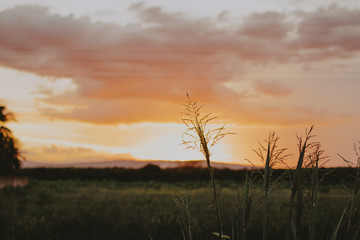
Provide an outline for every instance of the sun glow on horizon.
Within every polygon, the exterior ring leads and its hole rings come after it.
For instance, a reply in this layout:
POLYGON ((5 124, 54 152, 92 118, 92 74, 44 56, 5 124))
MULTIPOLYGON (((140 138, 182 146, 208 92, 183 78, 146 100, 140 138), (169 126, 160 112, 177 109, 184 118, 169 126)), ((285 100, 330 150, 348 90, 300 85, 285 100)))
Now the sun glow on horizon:
POLYGON ((186 91, 203 106, 204 113, 211 112, 218 117, 215 124, 224 124, 237 135, 226 136, 212 150, 212 160, 219 162, 246 163, 245 158, 260 164, 253 151, 273 130, 280 138, 280 143, 294 155, 288 160, 293 163, 297 153, 296 134, 300 135, 314 123, 314 132, 331 159, 329 165, 343 165, 338 153, 351 158, 353 142, 358 141, 360 129, 359 98, 360 81, 358 81, 360 57, 359 33, 360 21, 360 1, 341 2, 316 0, 312 5, 298 1, 285 0, 280 3, 266 3, 262 0, 247 3, 238 9, 238 1, 211 3, 199 1, 196 6, 208 6, 203 8, 196 8, 188 1, 172 3, 163 0, 135 3, 131 1, 119 2, 104 0, 106 2, 75 6, 69 1, 58 3, 40 0, 22 0, 17 3, 10 1, 0 2, 0 28, 2 35, 0 42, 0 104, 15 114, 18 121, 8 125, 20 141, 25 157, 32 161, 74 162, 99 161, 119 158, 165 160, 190 160, 203 159, 201 153, 184 149, 180 139, 185 129, 181 121, 182 104, 186 102, 186 91))

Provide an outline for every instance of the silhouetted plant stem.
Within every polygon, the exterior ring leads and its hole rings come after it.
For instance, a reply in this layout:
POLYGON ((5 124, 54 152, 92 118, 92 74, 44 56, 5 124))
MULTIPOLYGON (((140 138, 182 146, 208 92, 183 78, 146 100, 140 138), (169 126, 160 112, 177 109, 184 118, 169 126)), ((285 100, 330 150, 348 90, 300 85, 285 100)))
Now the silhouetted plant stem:
POLYGON ((356 213, 359 211, 356 207, 355 203, 359 196, 360 186, 360 141, 358 141, 358 147, 356 143, 354 143, 354 150, 357 158, 354 164, 353 162, 347 160, 339 154, 338 154, 342 159, 345 163, 346 163, 351 167, 356 169, 356 173, 354 177, 354 183, 351 190, 350 191, 347 187, 346 189, 349 195, 349 201, 347 207, 349 210, 349 214, 347 228, 347 234, 349 235, 353 235, 353 239, 354 237, 355 239, 359 232, 359 229, 355 229, 355 233, 352 232, 355 223, 354 223, 356 219, 355 218, 356 213))
POLYGON ((268 223, 269 205, 269 198, 268 193, 269 195, 270 177, 270 173, 271 169, 270 168, 270 140, 269 138, 267 150, 267 154, 264 171, 264 199, 263 218, 263 240, 267 240, 268 232, 268 223))
POLYGON ((237 214, 234 219, 233 223, 232 240, 246 240, 248 233, 248 229, 250 225, 251 212, 253 208, 254 200, 255 196, 257 192, 256 176, 253 177, 254 169, 251 170, 251 174, 249 177, 248 172, 245 172, 245 177, 244 181, 240 184, 239 191, 235 200, 235 210, 237 214))
MULTIPOLYGON (((210 153, 208 148, 207 141, 201 131, 199 134, 201 142, 202 150, 203 148, 205 158, 210 177, 211 185, 213 194, 214 202, 214 206, 216 210, 217 219, 218 225, 219 240, 223 239, 222 238, 223 231, 222 230, 222 223, 220 213, 218 206, 218 201, 216 188, 215 183, 215 175, 213 167, 211 165, 210 157, 210 153)), ((199 128, 200 130, 200 125, 199 128)))
MULTIPOLYGON (((272 186, 271 180, 272 174, 272 169, 275 165, 280 163, 285 165, 284 159, 289 155, 283 155, 286 150, 285 148, 281 149, 277 147, 277 142, 279 138, 275 136, 275 131, 269 134, 268 140, 264 140, 267 144, 266 147, 259 143, 260 147, 254 151, 260 158, 264 165, 264 170, 263 179, 264 183, 263 190, 264 195, 263 216, 263 229, 262 240, 268 240, 269 213, 270 195, 271 190, 272 186)), ((253 162, 247 160, 251 163, 253 162)))
POLYGON ((317 231, 316 226, 317 215, 318 203, 318 196, 319 176, 319 163, 321 151, 320 150, 320 145, 318 144, 316 149, 314 153, 314 157, 312 165, 311 187, 311 215, 309 227, 309 240, 316 240, 316 235, 317 231))
POLYGON ((255 191, 255 187, 254 180, 247 175, 246 173, 245 180, 243 187, 243 209, 242 213, 243 217, 243 224, 242 239, 245 240, 247 239, 247 231, 249 226, 250 220, 250 213, 252 206, 253 199, 255 191))
POLYGON ((183 135, 183 143, 190 149, 196 149, 200 151, 203 155, 205 159, 209 173, 210 177, 211 186, 213 194, 214 206, 216 210, 217 221, 218 225, 218 233, 213 234, 218 235, 219 239, 228 238, 228 236, 224 235, 223 232, 222 224, 219 207, 216 188, 215 183, 215 176, 213 168, 211 165, 210 155, 211 155, 209 147, 213 146, 221 139, 225 136, 232 133, 224 133, 225 128, 224 126, 214 129, 207 129, 207 124, 216 118, 210 113, 203 115, 201 113, 202 106, 199 106, 197 102, 191 99, 187 93, 188 102, 184 104, 185 110, 183 114, 182 119, 187 128, 183 135))
POLYGON ((184 240, 192 240, 192 230, 191 225, 190 206, 190 201, 188 196, 186 195, 183 196, 179 195, 175 198, 176 205, 179 212, 179 217, 181 229, 183 237, 184 240))
POLYGON ((218 226, 219 232, 219 239, 221 240, 223 237, 222 223, 219 209, 218 205, 218 201, 216 189, 215 184, 214 177, 214 173, 213 168, 209 168, 210 174, 211 182, 213 193, 214 201, 217 217, 218 226))
POLYGON ((299 156, 296 169, 294 170, 293 180, 291 184, 291 192, 289 204, 288 225, 287 231, 286 238, 288 240, 293 236, 294 240, 299 239, 300 237, 301 221, 303 205, 303 185, 301 180, 302 174, 302 169, 304 161, 305 154, 307 149, 313 144, 308 142, 311 137, 312 137, 311 133, 313 129, 312 125, 308 132, 307 130, 305 136, 305 141, 303 142, 302 138, 298 137, 299 156), (296 212, 295 219, 294 223, 292 209, 295 202, 295 208, 296 212))

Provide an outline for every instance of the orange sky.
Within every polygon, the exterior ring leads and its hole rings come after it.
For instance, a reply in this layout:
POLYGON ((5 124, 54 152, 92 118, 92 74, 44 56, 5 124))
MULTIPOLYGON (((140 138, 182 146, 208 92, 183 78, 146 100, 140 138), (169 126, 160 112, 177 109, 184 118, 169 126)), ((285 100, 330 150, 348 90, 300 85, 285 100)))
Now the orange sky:
POLYGON ((237 1, 228 1, 222 4, 199 1, 195 8, 188 0, 177 4, 159 0, 142 2, 122 1, 118 3, 107 0, 100 5, 83 3, 75 6, 66 0, 59 4, 46 1, 5 1, 0 2, 0 102, 16 115, 18 122, 8 124, 19 139, 25 156, 29 161, 44 162, 79 162, 126 159, 192 160, 202 158, 198 152, 185 151, 181 144, 181 136, 184 129, 180 115, 187 91, 195 99, 204 104, 204 112, 214 112, 219 118, 218 123, 225 123, 230 131, 238 134, 225 137, 213 150, 213 160, 244 163, 246 158, 259 162, 252 150, 272 131, 277 131, 280 147, 289 147, 289 161, 292 166, 297 154, 296 135, 302 135, 306 128, 315 125, 316 140, 321 142, 326 153, 331 159, 327 166, 342 165, 338 152, 349 159, 354 158, 353 143, 360 139, 359 91, 360 87, 360 3, 356 1, 297 1, 283 0, 268 2, 258 0, 241 6, 237 1))

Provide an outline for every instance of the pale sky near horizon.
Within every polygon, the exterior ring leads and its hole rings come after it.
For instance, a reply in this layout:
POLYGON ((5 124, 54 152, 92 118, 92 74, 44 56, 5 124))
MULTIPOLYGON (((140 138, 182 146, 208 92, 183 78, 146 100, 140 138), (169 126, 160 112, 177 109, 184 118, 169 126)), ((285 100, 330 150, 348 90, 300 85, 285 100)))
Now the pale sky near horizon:
POLYGON ((17 121, 8 124, 20 142, 25 158, 31 161, 61 163, 127 159, 181 160, 201 159, 200 153, 187 150, 180 143, 184 127, 181 121, 182 104, 186 102, 186 92, 204 105, 204 112, 212 112, 219 117, 217 124, 225 123, 228 129, 237 134, 226 136, 213 150, 213 160, 243 164, 247 158, 258 164, 259 162, 252 150, 274 130, 279 137, 279 147, 289 148, 289 164, 293 165, 297 157, 296 134, 304 135, 305 129, 315 124, 314 134, 330 159, 326 166, 343 165, 338 153, 350 160, 355 160, 353 143, 360 140, 360 68, 360 1, 311 0, 199 1, 177 1, 153 0, 147 1, 113 0, 93 1, 1 0, 0 5, 0 103, 16 114, 17 121))

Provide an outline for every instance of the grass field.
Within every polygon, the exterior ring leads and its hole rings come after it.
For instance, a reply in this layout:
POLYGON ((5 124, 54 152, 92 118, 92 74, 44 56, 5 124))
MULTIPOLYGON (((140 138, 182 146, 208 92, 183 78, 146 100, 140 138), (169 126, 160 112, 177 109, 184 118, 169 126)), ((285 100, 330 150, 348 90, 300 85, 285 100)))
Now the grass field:
MULTIPOLYGON (((212 234, 217 228, 216 216, 212 207, 212 194, 209 181, 201 181, 169 183, 155 181, 150 182, 80 181, 76 180, 56 181, 46 181, 32 180, 29 185, 23 188, 14 188, 6 187, 0 191, 0 239, 49 239, 70 239, 74 240, 89 239, 150 239, 149 235, 153 240, 164 239, 182 239, 179 215, 175 202, 176 196, 183 195, 189 196, 190 202, 190 215, 193 239, 217 239, 212 234)), ((339 186, 326 186, 321 188, 319 193, 318 228, 318 239, 329 239, 332 232, 348 200, 346 192, 339 186)), ((287 212, 290 191, 284 186, 280 186, 272 193, 270 205, 270 214, 269 239, 284 239, 287 226, 287 212)), ((224 233, 231 236, 232 232, 232 223, 236 214, 236 197, 239 191, 237 183, 230 181, 221 181, 216 183, 219 190, 219 199, 224 228, 224 233)), ((262 220, 261 201, 262 194, 258 194, 254 202, 248 235, 248 239, 261 239, 262 220)), ((307 212, 310 206, 304 205, 304 240, 308 230, 306 224, 307 212)))

